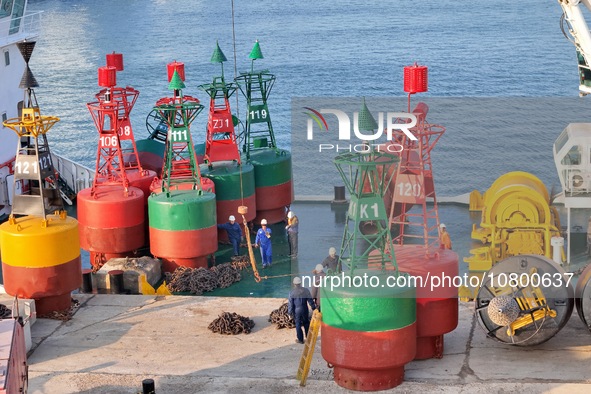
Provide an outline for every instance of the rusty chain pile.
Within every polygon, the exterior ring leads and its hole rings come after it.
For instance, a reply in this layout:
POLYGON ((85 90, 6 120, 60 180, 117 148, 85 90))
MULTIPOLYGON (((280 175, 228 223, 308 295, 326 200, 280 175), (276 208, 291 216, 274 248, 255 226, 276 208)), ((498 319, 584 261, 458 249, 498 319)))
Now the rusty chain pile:
POLYGON ((242 270, 243 269, 249 268, 251 266, 250 262, 249 257, 245 255, 240 255, 242 256, 233 256, 231 260, 231 266, 236 269, 242 270))
POLYGON ((247 317, 244 317, 235 313, 223 312, 219 317, 209 324, 208 329, 215 333, 218 333, 228 335, 236 335, 242 333, 249 334, 256 323, 247 317))
POLYGON ((240 271, 232 266, 231 263, 226 263, 218 265, 211 268, 211 271, 217 273, 218 287, 221 288, 226 288, 236 282, 241 281, 241 276, 240 271))
POLYGON ((200 295, 205 292, 212 291, 219 287, 224 288, 228 287, 233 283, 241 280, 241 275, 238 269, 234 268, 230 263, 225 263, 213 267, 212 269, 200 268, 179 267, 172 273, 166 273, 165 276, 167 287, 171 293, 180 292, 188 292, 195 295, 200 295))
POLYGON ((276 329, 287 328, 295 328, 295 323, 292 317, 288 313, 288 303, 284 303, 281 307, 277 309, 272 311, 269 317, 268 321, 272 323, 277 325, 276 329))

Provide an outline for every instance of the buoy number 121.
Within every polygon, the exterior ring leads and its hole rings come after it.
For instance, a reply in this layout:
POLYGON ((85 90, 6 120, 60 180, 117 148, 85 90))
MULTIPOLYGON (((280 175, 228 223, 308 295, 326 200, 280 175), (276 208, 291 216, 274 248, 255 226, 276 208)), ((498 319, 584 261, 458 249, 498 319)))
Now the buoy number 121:
POLYGON ((38 164, 36 161, 30 162, 26 161, 22 162, 20 161, 16 161, 14 165, 15 165, 15 169, 17 174, 30 174, 30 167, 32 167, 33 174, 37 174, 38 172, 38 164))

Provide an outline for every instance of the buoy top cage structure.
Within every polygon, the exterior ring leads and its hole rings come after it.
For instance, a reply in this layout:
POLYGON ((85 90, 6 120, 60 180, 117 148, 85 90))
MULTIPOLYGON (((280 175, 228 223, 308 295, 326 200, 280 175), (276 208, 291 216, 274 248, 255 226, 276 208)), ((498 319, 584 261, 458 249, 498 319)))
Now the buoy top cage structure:
POLYGON ((167 66, 168 73, 169 89, 173 91, 173 96, 159 99, 154 108, 168 127, 165 156, 165 165, 162 172, 162 191, 168 194, 175 185, 191 183, 194 190, 202 191, 201 179, 190 132, 190 125, 204 108, 197 98, 188 95, 184 96, 181 89, 185 88, 184 79, 184 64, 176 61, 167 66))
POLYGON ((237 120, 232 114, 229 99, 237 90, 237 86, 233 83, 225 81, 223 69, 223 64, 227 59, 220 47, 218 42, 211 58, 211 63, 219 63, 221 66, 221 76, 214 77, 212 83, 199 85, 199 88, 207 93, 210 98, 210 104, 205 147, 205 154, 204 161, 211 167, 214 162, 236 160, 239 164, 241 162, 237 139, 235 132, 235 127, 237 120))
POLYGON ((388 152, 377 151, 368 146, 366 151, 359 153, 348 152, 340 154, 334 159, 334 163, 337 168, 350 195, 350 201, 340 253, 340 260, 350 269, 352 276, 356 268, 368 268, 369 263, 374 267, 378 264, 383 269, 388 265, 397 267, 392 248, 392 241, 388 224, 388 218, 383 199, 384 193, 391 183, 394 172, 394 168, 399 161, 397 156, 388 152), (372 226, 371 231, 359 231, 362 227, 368 225, 372 226))
POLYGON ((275 75, 266 70, 254 71, 254 60, 263 59, 263 55, 257 39, 249 56, 251 60, 251 68, 250 72, 242 72, 235 79, 240 89, 247 101, 246 134, 244 139, 243 150, 248 160, 252 151, 261 148, 277 148, 275 137, 267 103, 268 98, 276 79, 275 75))
POLYGON ((13 118, 3 121, 3 125, 16 133, 25 144, 17 151, 14 166, 13 203, 11 217, 11 222, 14 221, 14 215, 30 215, 42 217, 43 224, 47 224, 46 215, 60 212, 64 209, 46 135, 51 128, 60 120, 59 117, 42 115, 33 88, 39 85, 29 67, 29 61, 35 46, 36 42, 32 41, 26 41, 16 44, 26 63, 25 69, 19 87, 24 89, 24 105, 22 109, 20 118, 13 118), (23 181, 30 182, 29 193, 20 194, 16 192, 16 183, 23 181))
POLYGON ((139 95, 138 91, 130 87, 123 88, 117 87, 117 71, 123 70, 123 54, 113 53, 105 56, 107 65, 98 68, 98 86, 103 87, 95 96, 96 100, 86 104, 92 117, 99 135, 96 164, 96 171, 91 191, 91 195, 95 193, 98 186, 102 184, 121 184, 126 194, 129 188, 129 182, 125 169, 141 169, 129 118, 130 113, 139 95), (130 160, 131 164, 127 168, 124 159, 124 154, 133 155, 135 160, 130 160), (132 144, 129 153, 121 146, 121 142, 126 140, 132 144))

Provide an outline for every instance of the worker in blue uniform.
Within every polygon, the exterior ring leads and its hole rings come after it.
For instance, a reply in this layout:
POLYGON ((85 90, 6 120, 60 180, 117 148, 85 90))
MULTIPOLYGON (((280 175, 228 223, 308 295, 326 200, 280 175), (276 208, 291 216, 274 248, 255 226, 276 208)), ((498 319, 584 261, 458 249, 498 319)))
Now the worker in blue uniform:
POLYGON ((228 223, 220 224, 217 225, 218 228, 226 230, 229 240, 233 247, 234 255, 237 256, 239 255, 240 243, 243 236, 242 230, 240 225, 235 221, 235 217, 230 214, 228 223))
POLYGON ((263 268, 271 266, 272 262, 272 256, 271 233, 271 229, 267 227, 267 220, 262 218, 261 223, 261 228, 257 232, 255 240, 255 247, 259 247, 261 252, 262 262, 263 268))
POLYGON ((304 339, 308 334, 310 324, 308 304, 313 311, 317 308, 310 292, 307 288, 301 286, 302 281, 300 277, 294 277, 293 282, 294 288, 289 292, 288 313, 294 319, 297 339, 296 338, 296 343, 304 344, 304 339))

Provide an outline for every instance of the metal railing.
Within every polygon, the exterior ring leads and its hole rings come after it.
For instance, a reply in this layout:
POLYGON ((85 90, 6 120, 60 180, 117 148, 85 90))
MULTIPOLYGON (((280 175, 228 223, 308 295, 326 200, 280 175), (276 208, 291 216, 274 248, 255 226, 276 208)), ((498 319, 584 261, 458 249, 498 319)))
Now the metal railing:
POLYGON ((39 12, 29 13, 19 18, 10 18, 8 17, 0 19, 0 47, 7 45, 11 43, 20 41, 38 36, 40 31, 41 17, 43 11, 37 11, 39 12))

